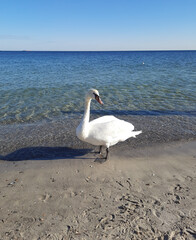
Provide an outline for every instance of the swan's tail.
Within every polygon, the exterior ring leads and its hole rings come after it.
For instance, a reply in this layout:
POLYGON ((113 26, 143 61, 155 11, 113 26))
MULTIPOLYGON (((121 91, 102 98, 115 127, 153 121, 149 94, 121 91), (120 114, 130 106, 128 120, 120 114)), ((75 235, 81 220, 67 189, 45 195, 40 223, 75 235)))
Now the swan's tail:
POLYGON ((142 133, 142 131, 133 131, 132 133, 132 137, 136 138, 136 136, 142 133))

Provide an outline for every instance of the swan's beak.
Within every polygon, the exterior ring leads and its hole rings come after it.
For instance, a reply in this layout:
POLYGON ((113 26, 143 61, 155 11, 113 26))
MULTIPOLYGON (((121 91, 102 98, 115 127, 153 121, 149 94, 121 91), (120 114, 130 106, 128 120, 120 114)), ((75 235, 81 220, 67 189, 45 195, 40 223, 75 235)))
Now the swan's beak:
POLYGON ((103 105, 103 103, 101 99, 97 94, 95 97, 95 98, 99 104, 103 105))

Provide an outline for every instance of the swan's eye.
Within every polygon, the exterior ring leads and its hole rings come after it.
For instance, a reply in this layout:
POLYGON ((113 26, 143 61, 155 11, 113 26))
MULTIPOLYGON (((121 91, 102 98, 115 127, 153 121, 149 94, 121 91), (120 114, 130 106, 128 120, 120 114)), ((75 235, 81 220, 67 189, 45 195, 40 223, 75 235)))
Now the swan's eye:
POLYGON ((98 96, 99 97, 96 93, 93 93, 95 97, 95 100, 98 96))

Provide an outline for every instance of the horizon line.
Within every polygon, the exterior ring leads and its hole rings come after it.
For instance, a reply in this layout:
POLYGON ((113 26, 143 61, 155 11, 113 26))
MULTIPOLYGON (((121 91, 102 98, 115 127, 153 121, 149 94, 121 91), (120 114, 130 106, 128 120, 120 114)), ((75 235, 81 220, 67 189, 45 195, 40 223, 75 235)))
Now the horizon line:
POLYGON ((150 52, 155 51, 153 52, 160 51, 164 51, 162 52, 167 51, 196 51, 196 49, 166 49, 167 50, 159 49, 154 49, 150 50, 148 49, 146 50, 0 50, 0 52, 142 52, 147 51, 145 52, 149 51, 150 52))

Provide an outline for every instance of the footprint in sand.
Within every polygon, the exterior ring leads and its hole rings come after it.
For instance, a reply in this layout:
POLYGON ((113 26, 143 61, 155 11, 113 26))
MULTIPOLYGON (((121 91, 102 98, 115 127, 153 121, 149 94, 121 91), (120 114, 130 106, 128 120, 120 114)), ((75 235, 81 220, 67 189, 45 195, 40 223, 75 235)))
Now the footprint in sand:
POLYGON ((189 176, 186 176, 185 180, 192 182, 193 181, 193 177, 189 176))
POLYGON ((160 212, 154 209, 151 209, 153 215, 159 218, 160 218, 161 214, 160 212))
POLYGON ((170 192, 166 193, 167 198, 168 196, 168 202, 166 203, 172 204, 170 203, 180 204, 182 199, 186 199, 185 198, 183 195, 184 192, 186 192, 186 195, 189 191, 189 187, 183 187, 182 185, 178 184, 176 186, 172 187, 170 192))
POLYGON ((44 202, 45 202, 49 199, 52 198, 52 195, 51 195, 47 193, 47 194, 42 195, 39 199, 40 200, 44 202))

